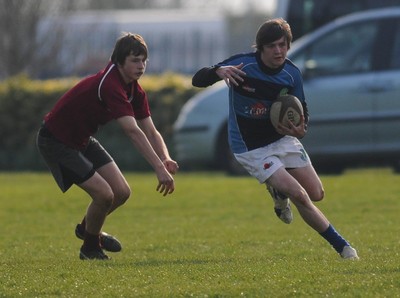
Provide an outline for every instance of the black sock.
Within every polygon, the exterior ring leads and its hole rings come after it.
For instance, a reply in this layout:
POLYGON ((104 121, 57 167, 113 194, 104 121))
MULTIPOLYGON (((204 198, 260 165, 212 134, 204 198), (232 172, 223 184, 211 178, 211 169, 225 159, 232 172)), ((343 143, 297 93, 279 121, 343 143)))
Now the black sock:
POLYGON ((89 251, 98 250, 102 248, 100 246, 99 235, 95 235, 91 234, 86 231, 85 232, 85 236, 83 244, 83 249, 87 251, 89 251))
POLYGON ((80 224, 81 228, 82 226, 85 231, 86 227, 86 217, 84 217, 81 222, 80 224))
POLYGON ((77 227, 79 234, 83 235, 85 234, 86 226, 86 218, 84 217, 81 223, 77 225, 77 227))

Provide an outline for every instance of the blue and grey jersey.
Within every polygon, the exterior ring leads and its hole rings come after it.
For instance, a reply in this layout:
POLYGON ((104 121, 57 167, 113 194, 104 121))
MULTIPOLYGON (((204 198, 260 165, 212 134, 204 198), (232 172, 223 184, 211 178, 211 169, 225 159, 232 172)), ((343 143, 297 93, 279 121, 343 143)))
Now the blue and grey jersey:
POLYGON ((246 74, 244 81, 237 86, 231 85, 229 92, 229 112, 228 127, 229 143, 234 153, 241 153, 265 146, 274 142, 284 136, 277 133, 271 123, 269 115, 270 108, 273 102, 278 96, 286 94, 291 94, 295 96, 302 102, 305 113, 306 121, 308 120, 307 108, 304 95, 302 79, 300 71, 289 59, 278 69, 271 69, 265 66, 262 62, 259 52, 248 53, 236 55, 229 58, 212 67, 201 69, 193 78, 193 85, 200 87, 204 87, 212 84, 221 79, 214 73, 217 68, 223 66, 244 64, 242 69, 246 74))

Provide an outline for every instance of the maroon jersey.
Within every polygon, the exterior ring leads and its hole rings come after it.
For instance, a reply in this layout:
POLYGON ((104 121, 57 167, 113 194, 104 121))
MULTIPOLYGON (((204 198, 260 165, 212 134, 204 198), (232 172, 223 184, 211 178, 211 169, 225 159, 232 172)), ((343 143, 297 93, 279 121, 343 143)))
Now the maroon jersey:
POLYGON ((62 96, 51 111, 44 118, 46 127, 57 139, 69 146, 76 149, 83 149, 87 144, 88 138, 96 133, 100 125, 103 125, 112 120, 117 119, 123 116, 131 116, 137 119, 143 119, 150 116, 149 106, 146 94, 137 81, 127 84, 123 80, 115 64, 110 63, 105 69, 94 75, 86 78, 81 81, 74 87, 62 96))

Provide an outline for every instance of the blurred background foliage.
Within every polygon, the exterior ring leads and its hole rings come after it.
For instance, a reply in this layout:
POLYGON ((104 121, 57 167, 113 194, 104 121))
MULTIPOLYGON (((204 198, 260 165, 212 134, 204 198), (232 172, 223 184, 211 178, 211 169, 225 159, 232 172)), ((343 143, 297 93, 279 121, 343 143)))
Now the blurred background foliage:
MULTIPOLYGON (((49 80, 32 80, 24 75, 19 75, 0 82, 0 170, 41 170, 46 169, 37 151, 35 144, 36 134, 41 124, 42 118, 51 108, 62 94, 78 82, 78 78, 55 79, 49 80)), ((161 75, 152 75, 146 76, 141 80, 141 84, 148 94, 153 120, 173 154, 173 148, 171 144, 172 132, 172 126, 176 119, 183 104, 199 90, 191 86, 191 77, 172 73, 166 73, 161 75)), ((146 170, 150 168, 114 122, 103 127, 96 136, 109 151, 117 161, 122 169, 131 170, 146 170)))
MULTIPOLYGON (((64 34, 81 34, 75 29, 57 21, 63 18, 90 11, 100 13, 106 19, 113 19, 112 11, 129 11, 129 15, 149 11, 158 29, 165 29, 162 24, 157 26, 159 14, 151 14, 156 10, 163 15, 170 10, 191 10, 198 14, 200 10, 208 9, 220 22, 224 19, 223 29, 240 34, 242 38, 231 37, 228 42, 250 49, 256 24, 265 17, 258 0, 246 0, 245 8, 239 8, 240 14, 235 9, 240 1, 214 0, 113 0, 0 0, 0 166, 0 171, 13 170, 44 170, 45 166, 35 146, 35 138, 43 117, 52 107, 60 96, 85 76, 94 72, 90 70, 85 73, 73 72, 64 76, 60 69, 78 62, 77 54, 87 51, 90 59, 83 60, 86 64, 95 63, 105 66, 116 39, 95 28, 86 38, 80 38, 78 42, 65 42, 64 34), (44 20, 55 20, 44 32, 41 26, 44 20), (106 55, 97 61, 94 57, 96 51, 103 51, 106 55), (92 39, 103 41, 107 46, 97 46, 92 39), (61 60, 64 52, 71 53, 72 58, 61 60)), ((148 95, 154 123, 162 134, 173 156, 172 127, 183 104, 199 90, 191 86, 191 71, 184 73, 161 67, 162 72, 151 72, 148 66, 148 71, 140 81, 148 95)), ((100 130, 97 136, 123 169, 134 170, 145 170, 150 168, 132 146, 116 125, 111 123, 100 130)), ((175 53, 182 66, 184 60, 181 53, 176 53, 161 42, 164 47, 150 47, 151 65, 161 65, 159 60, 155 59, 156 51, 160 52, 163 59, 168 60, 164 52, 175 53)), ((198 52, 212 56, 213 62, 216 57, 196 45, 189 62, 197 62, 204 66, 208 63, 196 56, 198 52)), ((213 43, 202 42, 194 34, 193 38, 200 44, 220 48, 213 43)), ((205 25, 208 14, 199 15, 205 25)), ((187 37, 174 33, 183 40, 187 37)), ((172 39, 171 46, 178 47, 172 39)), ((96 64, 96 72, 100 70, 96 64)), ((211 28, 213 33, 217 28, 211 28)))

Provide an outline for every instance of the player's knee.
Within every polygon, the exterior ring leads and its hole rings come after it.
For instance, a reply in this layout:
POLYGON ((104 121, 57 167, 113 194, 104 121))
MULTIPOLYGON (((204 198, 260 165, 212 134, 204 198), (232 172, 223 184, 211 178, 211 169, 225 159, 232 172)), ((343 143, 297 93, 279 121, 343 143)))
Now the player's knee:
POLYGON ((303 188, 299 188, 290 195, 290 199, 292 200, 295 205, 306 205, 309 200, 309 197, 307 193, 303 188))
POLYGON ((115 193, 114 198, 115 204, 119 206, 124 204, 129 198, 131 194, 131 190, 129 186, 122 188, 115 193))
POLYGON ((321 201, 324 197, 325 194, 324 189, 316 189, 310 193, 309 194, 310 199, 313 201, 321 201))
POLYGON ((105 194, 104 195, 102 201, 102 203, 105 209, 109 210, 111 207, 113 203, 114 199, 114 193, 111 191, 105 194))
POLYGON ((106 211, 110 209, 113 203, 114 199, 114 194, 111 189, 109 189, 103 190, 92 197, 95 204, 101 208, 101 209, 106 211))

